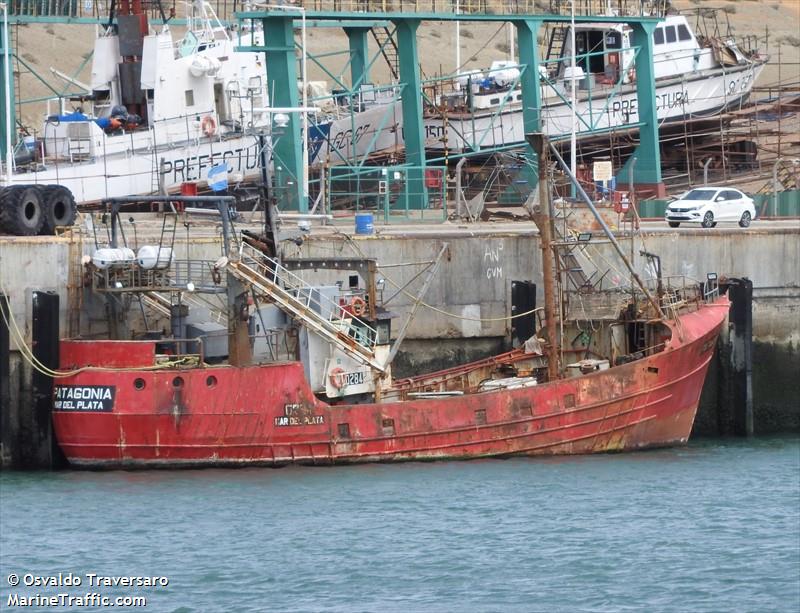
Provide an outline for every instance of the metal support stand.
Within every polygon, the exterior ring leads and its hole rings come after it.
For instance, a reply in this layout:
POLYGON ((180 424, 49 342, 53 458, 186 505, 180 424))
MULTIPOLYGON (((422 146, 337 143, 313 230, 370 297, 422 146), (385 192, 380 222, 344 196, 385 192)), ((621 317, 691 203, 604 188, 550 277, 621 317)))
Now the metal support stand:
POLYGON ((402 99, 403 128, 406 156, 406 163, 409 167, 406 180, 406 207, 412 209, 428 209, 428 197, 424 179, 424 171, 426 162, 423 123, 422 92, 422 84, 420 72, 417 42, 417 30, 420 20, 403 19, 395 22, 399 59, 400 82, 404 85, 402 99))
MULTIPOLYGON (((526 19, 526 20, 513 22, 517 29, 520 63, 527 65, 520 77, 520 82, 522 97, 522 109, 524 129, 525 134, 542 132, 541 121, 541 86, 539 82, 539 55, 537 37, 542 21, 526 19)), ((527 163, 520 172, 527 178, 529 187, 534 188, 539 180, 538 176, 542 171, 539 167, 536 153, 528 142, 525 153, 527 163)))
POLYGON ((655 91, 655 77, 653 61, 653 32, 658 24, 654 22, 634 22, 630 24, 633 30, 633 45, 639 48, 634 65, 637 94, 638 120, 642 124, 639 129, 640 143, 617 175, 617 182, 622 183, 626 178, 629 166, 634 158, 638 160, 634 173, 634 180, 640 191, 652 192, 658 197, 665 197, 665 187, 662 180, 659 141, 659 127, 657 113, 655 91))
MULTIPOLYGON (((264 38, 268 43, 264 50, 266 56, 268 89, 271 106, 281 108, 298 108, 300 101, 296 84, 298 80, 295 51, 293 23, 295 15, 285 14, 262 19, 264 38)), ((282 197, 282 210, 291 210, 308 211, 308 203, 304 193, 304 170, 302 150, 301 117, 296 113, 290 113, 284 135, 273 143, 275 188, 282 197)))
POLYGON ((362 85, 369 82, 369 61, 368 34, 371 28, 366 25, 362 27, 345 27, 344 31, 348 38, 349 43, 351 86, 354 95, 360 90, 362 85))

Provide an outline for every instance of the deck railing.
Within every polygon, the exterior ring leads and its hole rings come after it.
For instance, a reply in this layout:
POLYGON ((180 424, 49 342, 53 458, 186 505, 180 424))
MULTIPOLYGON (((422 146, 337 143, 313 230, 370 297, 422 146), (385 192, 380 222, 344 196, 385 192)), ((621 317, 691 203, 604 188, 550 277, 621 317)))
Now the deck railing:
MULTIPOLYGON (((232 270, 267 292, 277 303, 297 317, 303 320, 314 330, 321 331, 338 340, 342 334, 350 338, 369 352, 374 351, 377 341, 377 330, 362 320, 352 305, 344 305, 332 300, 292 272, 247 243, 241 242, 237 261, 232 270)), ((351 344, 345 343, 345 349, 350 350, 351 344)))

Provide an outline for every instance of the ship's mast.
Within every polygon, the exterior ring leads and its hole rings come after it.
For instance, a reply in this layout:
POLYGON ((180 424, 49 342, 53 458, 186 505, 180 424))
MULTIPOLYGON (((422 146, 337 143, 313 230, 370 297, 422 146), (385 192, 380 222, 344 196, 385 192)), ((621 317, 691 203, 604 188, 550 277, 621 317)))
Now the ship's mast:
POLYGON ((559 344, 557 332, 557 315, 555 291, 555 264, 552 246, 552 238, 554 233, 553 220, 550 211, 550 192, 547 174, 548 160, 548 148, 546 135, 542 133, 527 134, 530 143, 537 155, 539 173, 539 207, 534 213, 533 218, 539 230, 542 255, 542 264, 544 287, 546 325, 548 348, 547 354, 548 364, 548 380, 553 380, 560 377, 559 359, 559 344))

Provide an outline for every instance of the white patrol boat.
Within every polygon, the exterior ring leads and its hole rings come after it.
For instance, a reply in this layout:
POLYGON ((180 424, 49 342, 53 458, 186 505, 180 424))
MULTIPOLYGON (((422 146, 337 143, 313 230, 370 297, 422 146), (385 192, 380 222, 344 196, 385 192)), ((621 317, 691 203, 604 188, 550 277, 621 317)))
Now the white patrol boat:
MULTIPOLYGON (((572 68, 571 37, 567 27, 561 54, 540 65, 543 131, 554 140, 571 134, 574 108, 578 137, 631 125, 634 130, 639 120, 632 28, 624 24, 584 24, 575 25, 576 67, 572 68), (570 105, 573 78, 576 82, 576 104, 570 105)), ((709 38, 696 36, 684 15, 669 15, 654 31, 653 45, 657 115, 660 122, 683 121, 714 116, 724 110, 738 107, 745 102, 767 58, 742 52, 731 38, 709 38)), ((451 93, 442 94, 437 109, 430 109, 425 128, 428 148, 455 152, 479 150, 524 143, 524 134, 519 66, 509 62, 496 62, 486 75, 479 71, 459 76, 451 93)))

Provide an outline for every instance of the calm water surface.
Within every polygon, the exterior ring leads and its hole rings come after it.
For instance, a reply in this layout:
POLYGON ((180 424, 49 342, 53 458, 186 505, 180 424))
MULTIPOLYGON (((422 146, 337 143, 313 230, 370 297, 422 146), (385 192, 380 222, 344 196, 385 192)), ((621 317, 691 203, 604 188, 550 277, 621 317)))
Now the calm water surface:
POLYGON ((7 473, 0 475, 0 609, 7 610, 9 593, 146 596, 146 611, 624 611, 800 611, 800 437, 751 441, 699 441, 680 449, 605 456, 345 467, 147 472, 7 473), (167 576, 167 587, 90 588, 86 574, 167 576), (82 577, 81 587, 9 587, 8 574, 52 575, 62 572, 82 577))

